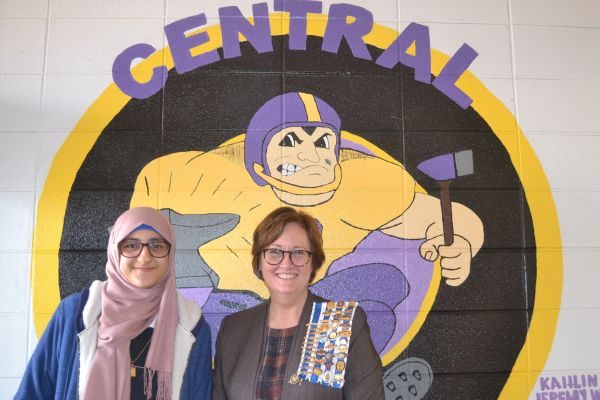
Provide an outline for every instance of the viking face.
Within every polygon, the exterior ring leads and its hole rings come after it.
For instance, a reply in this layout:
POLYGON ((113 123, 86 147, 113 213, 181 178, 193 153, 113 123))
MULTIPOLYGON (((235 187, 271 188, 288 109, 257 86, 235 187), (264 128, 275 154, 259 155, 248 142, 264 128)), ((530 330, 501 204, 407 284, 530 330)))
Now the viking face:
POLYGON ((335 166, 338 162, 335 150, 338 139, 334 131, 328 127, 312 127, 290 126, 279 131, 271 138, 266 151, 266 162, 272 177, 284 182, 298 186, 311 187, 318 187, 332 182, 335 177, 335 166))

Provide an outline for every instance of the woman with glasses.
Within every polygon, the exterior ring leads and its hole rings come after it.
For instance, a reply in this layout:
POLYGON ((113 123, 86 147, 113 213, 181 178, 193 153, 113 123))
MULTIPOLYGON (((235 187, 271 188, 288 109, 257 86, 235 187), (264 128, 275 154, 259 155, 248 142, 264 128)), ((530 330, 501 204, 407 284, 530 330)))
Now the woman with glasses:
POLYGON ((152 208, 141 207, 128 210, 117 219, 111 231, 107 250, 106 281, 94 281, 90 287, 63 299, 48 325, 30 361, 15 399, 160 399, 210 399, 212 382, 210 332, 197 304, 180 297, 175 286, 175 255, 173 230, 167 218, 152 208))
POLYGON ((384 398, 381 362, 371 340, 365 312, 354 301, 329 301, 311 294, 308 287, 325 259, 319 222, 309 215, 289 207, 281 207, 271 212, 254 230, 252 252, 254 273, 265 283, 270 295, 269 299, 257 306, 223 318, 217 339, 214 372, 213 400, 255 399, 259 400, 330 399, 348 399, 367 400, 384 398))

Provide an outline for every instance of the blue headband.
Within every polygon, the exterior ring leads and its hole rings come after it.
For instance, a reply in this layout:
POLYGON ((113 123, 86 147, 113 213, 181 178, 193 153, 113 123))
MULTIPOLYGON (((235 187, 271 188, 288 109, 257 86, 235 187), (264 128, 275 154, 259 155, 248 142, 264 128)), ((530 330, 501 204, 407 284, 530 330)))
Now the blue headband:
POLYGON ((142 224, 140 225, 129 233, 130 234, 140 230, 149 230, 153 231, 162 236, 163 235, 159 232, 153 227, 149 225, 145 224, 142 224))

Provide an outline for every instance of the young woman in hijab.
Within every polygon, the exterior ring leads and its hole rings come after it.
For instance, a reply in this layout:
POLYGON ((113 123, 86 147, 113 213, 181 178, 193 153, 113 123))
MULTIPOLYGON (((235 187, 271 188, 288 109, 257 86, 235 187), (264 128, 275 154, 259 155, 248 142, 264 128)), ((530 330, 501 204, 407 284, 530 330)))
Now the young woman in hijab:
POLYGON ((112 228, 107 249, 106 281, 95 281, 90 287, 63 300, 48 325, 30 361, 15 399, 112 399, 117 400, 140 399, 209 399, 211 391, 211 354, 210 331, 196 303, 186 300, 177 293, 175 282, 175 246, 173 230, 167 218, 155 209, 142 207, 128 210, 119 217, 112 228))
POLYGON ((214 366, 213 400, 286 400, 307 399, 384 400, 381 362, 371 340, 365 312, 353 301, 328 301, 311 293, 307 288, 325 259, 320 228, 317 220, 307 214, 288 207, 281 207, 268 214, 254 231, 252 251, 254 272, 267 286, 271 298, 259 305, 223 318, 218 336, 214 366))

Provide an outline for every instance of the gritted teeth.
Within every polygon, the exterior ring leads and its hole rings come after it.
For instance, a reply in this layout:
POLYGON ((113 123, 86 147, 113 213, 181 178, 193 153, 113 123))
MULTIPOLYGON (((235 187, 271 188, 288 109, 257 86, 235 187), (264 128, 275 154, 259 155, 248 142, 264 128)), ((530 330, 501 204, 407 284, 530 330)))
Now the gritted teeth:
POLYGON ((293 164, 286 163, 277 167, 278 173, 279 172, 284 176, 288 176, 292 175, 296 172, 300 171, 303 167, 293 164))

